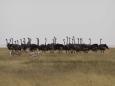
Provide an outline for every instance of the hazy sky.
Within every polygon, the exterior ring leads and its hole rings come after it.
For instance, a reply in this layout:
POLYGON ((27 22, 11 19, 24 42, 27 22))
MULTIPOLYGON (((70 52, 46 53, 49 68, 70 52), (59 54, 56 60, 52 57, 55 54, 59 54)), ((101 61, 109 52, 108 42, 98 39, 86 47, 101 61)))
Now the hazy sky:
POLYGON ((15 39, 19 39, 25 37, 29 37, 33 38, 33 42, 37 42, 35 38, 39 37, 40 39, 40 43, 44 43, 44 38, 46 37, 48 38, 48 42, 53 42, 51 41, 54 35, 56 36, 58 40, 56 41, 60 42, 64 42, 61 40, 67 36, 67 35, 72 37, 74 34, 74 36, 83 38, 85 43, 89 43, 88 39, 91 38, 93 43, 99 43, 99 38, 103 38, 103 43, 107 43, 109 45, 115 45, 115 0, 0 0, 0 46, 2 46, 7 43, 5 42, 5 38, 9 38, 13 37, 15 39))

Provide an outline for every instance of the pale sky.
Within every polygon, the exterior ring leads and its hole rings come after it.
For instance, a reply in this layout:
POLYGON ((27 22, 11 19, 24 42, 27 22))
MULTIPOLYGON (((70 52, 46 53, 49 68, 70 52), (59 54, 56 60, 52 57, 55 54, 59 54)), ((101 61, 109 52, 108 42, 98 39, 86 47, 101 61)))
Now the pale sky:
POLYGON ((89 38, 93 39, 92 40, 92 43, 99 43, 99 39, 102 38, 103 40, 102 42, 107 44, 110 46, 115 46, 115 0, 0 0, 0 47, 5 46, 6 42, 5 39, 13 37, 15 39, 19 39, 25 37, 30 37, 32 38, 34 43, 36 43, 36 38, 39 37, 40 39, 40 43, 44 43, 44 38, 47 37, 49 43, 52 42, 53 35, 57 37, 57 41, 61 43, 64 42, 61 40, 67 36, 67 35, 71 37, 74 35, 76 38, 79 37, 83 38, 85 43, 89 43, 89 38))

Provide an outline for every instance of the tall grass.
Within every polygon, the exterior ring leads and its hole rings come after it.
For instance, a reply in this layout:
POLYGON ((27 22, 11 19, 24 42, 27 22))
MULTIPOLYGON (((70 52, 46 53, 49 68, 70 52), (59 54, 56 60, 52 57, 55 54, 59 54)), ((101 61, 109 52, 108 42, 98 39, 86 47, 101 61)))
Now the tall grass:
POLYGON ((25 54, 21 56, 10 56, 7 49, 0 49, 0 86, 115 86, 115 49, 111 49, 102 54, 99 52, 96 53, 92 52, 88 53, 73 54, 69 55, 71 54, 44 54, 37 58, 32 57, 27 54, 25 54))

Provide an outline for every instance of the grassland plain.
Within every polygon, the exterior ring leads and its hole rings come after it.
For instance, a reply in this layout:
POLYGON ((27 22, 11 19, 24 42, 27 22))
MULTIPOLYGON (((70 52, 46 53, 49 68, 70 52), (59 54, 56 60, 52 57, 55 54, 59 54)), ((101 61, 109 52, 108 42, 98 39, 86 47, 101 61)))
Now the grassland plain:
POLYGON ((92 52, 88 53, 72 54, 43 54, 39 57, 32 57, 27 54, 25 54, 21 56, 10 56, 8 50, 4 48, 1 48, 0 51, 0 86, 115 86, 115 48, 107 50, 104 54, 102 54, 99 52, 96 53, 92 52))

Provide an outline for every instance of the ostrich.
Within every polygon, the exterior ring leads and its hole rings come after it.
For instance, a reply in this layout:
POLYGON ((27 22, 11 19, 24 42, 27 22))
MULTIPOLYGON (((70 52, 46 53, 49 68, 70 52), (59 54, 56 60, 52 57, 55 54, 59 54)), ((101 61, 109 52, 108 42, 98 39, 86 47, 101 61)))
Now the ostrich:
MULTIPOLYGON (((78 42, 76 45, 75 38, 73 35, 73 53, 77 52, 75 53, 79 54, 78 53, 81 49, 81 43, 80 45, 81 41, 80 43, 80 38, 77 38, 78 42)), ((81 39, 81 40, 82 40, 83 39, 81 39)))
POLYGON ((68 52, 73 53, 73 46, 74 48, 73 43, 74 39, 71 40, 70 36, 69 38, 68 36, 69 42, 68 46, 67 44, 68 52), (72 41, 72 42, 71 43, 71 41, 72 41))
POLYGON ((80 38, 77 38, 78 42, 76 45, 75 41, 75 37, 74 40, 74 50, 76 51, 77 55, 78 53, 81 49, 80 44, 80 38))
POLYGON ((89 38, 89 44, 82 44, 83 46, 83 51, 87 53, 90 51, 91 47, 91 38, 89 38))
MULTIPOLYGON (((71 50, 72 52, 72 47, 73 45, 71 43, 71 38, 67 36, 67 42, 66 49, 66 53, 69 52, 67 53, 72 53, 71 50)), ((73 39, 72 40, 73 42, 73 39)))
POLYGON ((92 52, 97 52, 98 50, 98 44, 94 43, 96 44, 92 44, 91 42, 91 38, 89 38, 89 50, 94 51, 92 52))
POLYGON ((88 44, 89 50, 91 50, 97 52, 98 48, 98 44, 92 44, 91 42, 91 38, 89 38, 89 46, 88 44))
POLYGON ((60 43, 57 43, 57 39, 54 35, 54 42, 55 42, 54 46, 54 50, 57 51, 59 52, 57 53, 62 53, 62 51, 64 47, 64 45, 60 43))
POLYGON ((6 42, 8 50, 10 51, 10 55, 14 54, 12 53, 13 51, 13 47, 12 49, 13 44, 10 43, 12 42, 11 38, 9 43, 7 38, 6 37, 6 42))
POLYGON ((15 50, 17 55, 21 55, 21 45, 19 45, 19 41, 17 39, 15 42, 15 50))
POLYGON ((37 49, 38 49, 36 44, 31 44, 31 38, 28 38, 27 47, 28 48, 31 55, 33 56, 37 56, 38 54, 37 49))
POLYGON ((21 45, 21 50, 25 52, 26 52, 26 51, 28 47, 26 43, 26 39, 24 37, 22 42, 22 39, 20 39, 21 45))
POLYGON ((47 49, 47 38, 43 39, 45 40, 45 43, 40 45, 39 47, 39 51, 40 50, 45 53, 47 49))
POLYGON ((73 36, 72 40, 69 36, 69 45, 68 45, 70 53, 74 53, 75 47, 75 37, 73 36), (71 42, 70 43, 70 41, 71 41, 71 42))
POLYGON ((37 48, 36 44, 31 44, 31 38, 29 38, 28 42, 30 51, 32 52, 36 50, 37 50, 37 48))
POLYGON ((102 44, 102 37, 100 40, 100 46, 99 44, 98 49, 102 52, 100 53, 105 53, 103 52, 107 49, 109 49, 107 45, 106 44, 102 44))
POLYGON ((80 40, 80 45, 79 43, 80 47, 80 51, 87 52, 85 53, 89 52, 87 50, 87 45, 83 43, 83 39, 81 37, 80 40))
POLYGON ((12 37, 10 40, 11 41, 11 45, 9 42, 9 46, 11 51, 10 50, 10 55, 15 55, 16 53, 16 49, 17 51, 16 47, 17 49, 16 42, 15 40, 15 45, 13 41, 14 41, 12 37))

